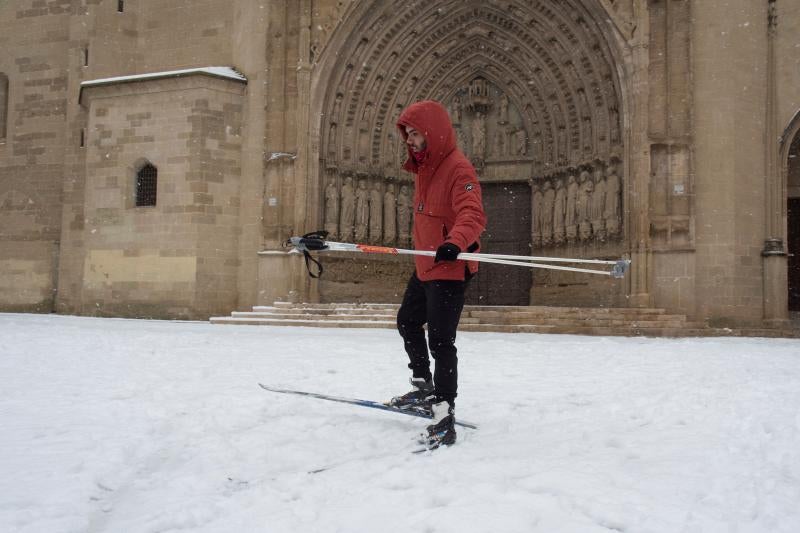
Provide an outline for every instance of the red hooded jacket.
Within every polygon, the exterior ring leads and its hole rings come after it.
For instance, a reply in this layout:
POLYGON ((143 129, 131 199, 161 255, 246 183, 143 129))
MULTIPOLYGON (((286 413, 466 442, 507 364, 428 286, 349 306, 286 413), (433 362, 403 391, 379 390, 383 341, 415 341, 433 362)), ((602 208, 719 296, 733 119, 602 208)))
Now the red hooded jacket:
MULTIPOLYGON (((428 155, 420 165, 416 162, 409 147, 409 158, 402 168, 415 174, 414 216, 413 235, 415 249, 434 251, 443 243, 450 242, 465 251, 478 240, 486 225, 486 218, 483 207, 481 189, 474 167, 456 145, 456 137, 447 110, 437 101, 421 101, 411 105, 399 116, 397 125, 404 140, 408 139, 405 126, 415 129, 426 138, 428 155)), ((471 273, 477 272, 479 263, 472 261, 453 261, 434 263, 434 257, 415 256, 416 272, 420 281, 441 280, 463 280, 465 276, 465 264, 471 273)))

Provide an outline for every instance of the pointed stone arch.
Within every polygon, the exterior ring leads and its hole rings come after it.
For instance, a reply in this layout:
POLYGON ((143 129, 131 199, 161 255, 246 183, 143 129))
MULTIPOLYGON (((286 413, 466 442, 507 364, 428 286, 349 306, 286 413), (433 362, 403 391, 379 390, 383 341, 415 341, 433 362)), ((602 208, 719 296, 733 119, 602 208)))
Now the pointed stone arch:
MULTIPOLYGON (((382 190, 411 182, 412 177, 399 170, 405 151, 393 126, 400 111, 412 102, 430 97, 448 105, 475 78, 487 79, 518 113, 530 151, 516 160, 514 181, 555 181, 587 170, 591 176, 608 168, 618 168, 620 206, 624 205, 629 194, 627 133, 631 114, 629 69, 632 54, 621 31, 617 27, 618 14, 610 18, 601 0, 474 1, 454 0, 427 2, 417 0, 398 5, 371 1, 353 2, 341 13, 341 21, 324 47, 315 49, 311 76, 310 145, 319 151, 309 155, 307 227, 335 226, 330 209, 325 210, 325 199, 349 177, 350 186, 362 179, 382 190)), ((616 249, 622 252, 629 217, 620 207, 616 249)), ((487 179, 494 179, 488 167, 487 179)))
POLYGON ((788 310, 794 312, 800 311, 800 110, 798 110, 780 137, 780 166, 781 178, 780 183, 782 203, 785 208, 785 237, 787 257, 787 274, 788 310))

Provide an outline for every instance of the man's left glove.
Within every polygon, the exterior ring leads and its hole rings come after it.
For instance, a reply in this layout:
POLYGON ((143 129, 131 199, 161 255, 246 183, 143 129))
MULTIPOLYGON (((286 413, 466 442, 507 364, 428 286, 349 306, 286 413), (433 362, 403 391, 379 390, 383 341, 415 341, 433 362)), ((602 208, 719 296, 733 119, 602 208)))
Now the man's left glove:
POLYGON ((447 261, 453 261, 457 260, 457 256, 461 253, 460 247, 450 242, 446 242, 438 247, 435 257, 434 262, 447 261))

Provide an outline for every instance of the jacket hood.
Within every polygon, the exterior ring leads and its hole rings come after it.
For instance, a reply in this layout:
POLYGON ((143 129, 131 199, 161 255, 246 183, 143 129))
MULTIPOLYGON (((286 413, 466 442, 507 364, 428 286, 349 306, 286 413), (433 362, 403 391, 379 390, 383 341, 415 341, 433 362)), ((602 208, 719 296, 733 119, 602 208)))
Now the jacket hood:
MULTIPOLYGON (((456 137, 447 111, 443 105, 436 101, 430 100, 425 100, 413 104, 404 110, 398 119, 397 124, 404 142, 407 141, 406 126, 414 128, 426 138, 428 155, 422 166, 435 170, 438 166, 456 147, 456 137)), ((413 173, 419 173, 420 167, 412 156, 411 148, 407 146, 408 158, 402 168, 413 173)))

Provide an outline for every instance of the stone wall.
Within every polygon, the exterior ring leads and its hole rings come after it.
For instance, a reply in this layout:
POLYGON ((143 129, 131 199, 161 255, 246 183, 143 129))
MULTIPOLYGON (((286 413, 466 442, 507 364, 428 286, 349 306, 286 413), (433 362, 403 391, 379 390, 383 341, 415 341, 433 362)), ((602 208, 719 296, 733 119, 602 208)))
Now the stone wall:
POLYGON ((0 135, 0 274, 0 304, 3 309, 47 312, 52 310, 55 294, 60 228, 62 167, 67 136, 64 126, 67 109, 67 84, 66 67, 69 55, 69 19, 78 12, 74 2, 66 1, 0 2, 0 71, 7 80, 7 94, 0 101, 0 105, 8 105, 4 111, 5 124, 0 135))
POLYGON ((173 317, 200 317, 229 310, 236 305, 236 283, 241 131, 243 83, 237 81, 214 79, 202 74, 187 77, 125 83, 83 89, 82 101, 88 109, 83 236, 84 260, 82 268, 81 312, 120 315, 173 317), (146 162, 158 168, 157 206, 135 207, 136 174, 146 162))

